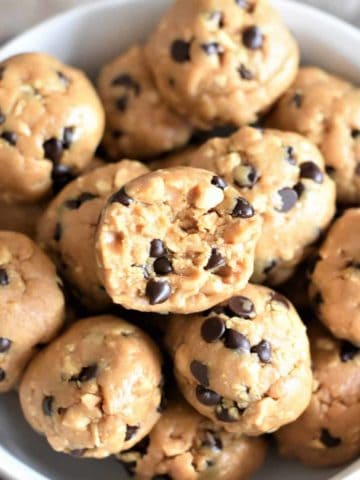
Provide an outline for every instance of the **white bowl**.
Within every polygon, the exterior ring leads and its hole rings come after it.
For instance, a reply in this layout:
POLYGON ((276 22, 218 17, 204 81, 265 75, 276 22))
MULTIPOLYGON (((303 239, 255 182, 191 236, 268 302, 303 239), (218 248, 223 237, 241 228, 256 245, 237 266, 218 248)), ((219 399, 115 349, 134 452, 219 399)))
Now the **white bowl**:
MULTIPOLYGON (((0 60, 14 54, 26 51, 45 51, 85 70, 94 77, 100 66, 136 41, 144 40, 170 0, 103 0, 96 3, 78 8, 49 20, 21 35, 0 49, 0 60)), ((101 461, 85 460, 78 460, 53 452, 44 440, 27 426, 20 411, 16 393, 0 396, 0 470, 1 476, 15 480, 93 480, 98 479, 113 480, 122 480, 126 478, 119 464, 113 459, 101 461)), ((304 62, 318 65, 341 74, 358 83, 360 76, 360 31, 330 16, 310 7, 284 0, 273 0, 300 43, 304 62)), ((360 480, 360 465, 355 465, 347 469, 315 470, 306 469, 298 463, 281 459, 273 452, 260 472, 254 476, 254 480, 277 480, 281 479, 302 480, 325 480, 336 474, 336 480, 360 480)))

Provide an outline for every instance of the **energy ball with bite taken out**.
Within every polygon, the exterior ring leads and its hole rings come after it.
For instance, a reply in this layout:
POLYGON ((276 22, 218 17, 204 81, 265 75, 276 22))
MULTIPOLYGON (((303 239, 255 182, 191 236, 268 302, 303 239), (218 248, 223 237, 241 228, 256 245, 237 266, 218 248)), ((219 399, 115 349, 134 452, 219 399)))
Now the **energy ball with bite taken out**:
POLYGON ((160 22, 145 48, 148 62, 160 92, 166 102, 200 128, 209 129, 215 126, 231 125, 240 126, 256 121, 290 85, 297 74, 299 59, 299 51, 295 40, 276 12, 271 6, 268 0, 252 0, 246 1, 226 0, 215 2, 211 0, 176 0, 160 22))
POLYGON ((68 182, 83 171, 91 161, 95 150, 100 142, 104 128, 104 115, 103 108, 94 88, 82 72, 63 64, 55 58, 43 53, 26 53, 5 59, 0 65, 0 165, 2 173, 0 180, 0 201, 29 203, 39 200, 54 191, 58 191, 68 182))
POLYGON ((309 404, 312 386, 309 345, 305 328, 294 308, 287 299, 278 293, 265 287, 249 284, 243 290, 227 301, 201 314, 190 316, 174 316, 170 324, 165 341, 174 360, 175 374, 181 392, 193 407, 201 414, 209 418, 217 425, 230 432, 254 436, 275 431, 284 425, 297 419, 309 404))
POLYGON ((150 338, 138 328, 118 318, 110 316, 100 316, 79 320, 62 335, 36 356, 27 369, 20 386, 20 399, 23 412, 27 420, 34 429, 45 436, 54 450, 78 457, 102 458, 129 448, 146 436, 159 418, 162 393, 161 359, 158 350, 150 338))
POLYGON ((59 280, 54 266, 42 251, 27 237, 19 233, 0 231, 0 303, 1 307, 0 330, 0 393, 10 390, 16 386, 27 364, 33 355, 37 352, 37 348, 50 341, 58 332, 64 322, 64 298, 59 280))
POLYGON ((98 277, 95 253, 95 231, 101 210, 110 194, 117 190, 130 180, 148 172, 146 166, 136 161, 123 160, 119 162, 101 167, 85 175, 81 176, 66 186, 50 204, 46 211, 39 221, 38 230, 38 240, 40 244, 53 258, 64 279, 70 284, 73 294, 86 306, 92 311, 102 311, 111 305, 111 301, 98 277))
POLYGON ((192 313, 206 309, 228 298, 245 286, 252 272, 255 246, 260 234, 261 220, 250 203, 242 197, 220 177, 204 170, 185 167, 178 167, 151 172, 128 183, 110 197, 102 212, 97 232, 96 246, 98 263, 104 286, 113 301, 129 309, 161 313, 192 313))
POLYGON ((166 479, 179 480, 204 480, 208 479, 227 480, 245 480, 261 466, 266 454, 266 444, 264 440, 259 438, 252 438, 227 432, 215 425, 208 419, 200 415, 181 399, 177 398, 171 400, 162 416, 148 436, 138 445, 118 455, 118 458, 131 475, 140 480, 166 479))

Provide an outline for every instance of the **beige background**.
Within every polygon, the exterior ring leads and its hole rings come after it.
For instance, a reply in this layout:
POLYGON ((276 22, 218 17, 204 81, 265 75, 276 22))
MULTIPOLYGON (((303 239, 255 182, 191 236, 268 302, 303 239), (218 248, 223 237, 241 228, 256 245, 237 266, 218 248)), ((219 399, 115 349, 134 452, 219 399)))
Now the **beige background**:
MULTIPOLYGON (((90 3, 96 0, 0 0, 0 42, 24 30, 30 26, 56 13, 81 4, 90 3)), ((331 11, 337 15, 360 26, 360 0, 297 0, 305 3, 317 5, 324 9, 331 11)), ((147 2, 152 0, 143 0, 147 2)))

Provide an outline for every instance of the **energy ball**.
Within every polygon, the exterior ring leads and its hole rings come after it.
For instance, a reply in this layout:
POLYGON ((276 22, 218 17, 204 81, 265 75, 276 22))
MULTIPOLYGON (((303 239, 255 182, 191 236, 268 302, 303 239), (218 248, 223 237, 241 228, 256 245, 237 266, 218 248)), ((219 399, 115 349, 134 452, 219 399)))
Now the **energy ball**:
POLYGON ((339 466, 360 456, 360 377, 359 373, 360 363, 360 349, 346 341, 337 340, 318 325, 310 327, 310 339, 314 379, 314 386, 310 404, 303 414, 292 424, 287 425, 278 431, 276 435, 278 440, 280 453, 286 456, 296 458, 307 465, 315 467, 328 467, 339 466))
POLYGON ((101 167, 85 175, 79 177, 65 187, 51 203, 40 220, 38 228, 38 240, 40 244, 54 259, 61 273, 71 286, 73 294, 85 305, 91 310, 96 311, 104 310, 111 305, 111 301, 98 277, 95 253, 95 234, 98 218, 108 196, 130 180, 148 172, 147 168, 142 164, 135 161, 124 160, 119 162, 101 167))
POLYGON ((315 242, 330 222, 335 212, 335 184, 324 171, 324 163, 321 153, 309 140, 297 134, 272 130, 263 130, 245 127, 227 139, 214 139, 204 144, 193 156, 189 162, 191 166, 210 170, 237 188, 240 195, 253 205, 262 216, 264 221, 261 237, 256 247, 254 272, 252 278, 255 283, 266 283, 270 285, 280 285, 293 274, 296 267, 310 251, 310 245, 315 242))
POLYGON ((229 300, 202 314, 188 316, 174 316, 166 336, 166 343, 173 357, 176 376, 181 392, 192 406, 201 414, 211 419, 215 424, 229 432, 253 435, 273 432, 282 426, 297 419, 309 404, 312 386, 309 345, 305 328, 294 308, 286 298, 274 291, 262 286, 248 284, 248 286, 229 300))
POLYGON ((260 233, 261 221, 251 204, 221 178, 207 171, 185 167, 157 170, 128 183, 110 197, 102 212, 97 232, 96 248, 98 261, 104 286, 113 301, 129 309, 161 313, 192 313, 206 309, 228 298, 245 286, 252 272, 255 246, 260 233))
POLYGON ((135 46, 102 68, 98 82, 99 93, 104 105, 107 123, 104 140, 104 144, 108 153, 113 157, 126 156, 133 158, 142 158, 151 157, 181 147, 187 143, 192 133, 192 128, 187 121, 171 110, 160 96, 156 87, 142 48, 135 46))
POLYGON ((162 381, 160 354, 151 339, 141 330, 119 318, 108 316, 99 316, 81 320, 76 323, 34 358, 27 370, 20 386, 20 399, 23 412, 28 422, 35 430, 44 435, 54 450, 70 454, 77 457, 87 457, 100 458, 128 449, 147 435, 160 416, 161 391, 162 381))
POLYGON ((16 386, 27 364, 33 355, 37 352, 37 348, 50 341, 58 332, 64 322, 64 298, 54 265, 30 239, 19 233, 0 231, 0 303, 1 307, 0 330, 0 393, 8 391, 16 386))
POLYGON ((93 87, 82 72, 66 65, 46 54, 38 53, 26 53, 9 58, 0 63, 0 165, 2 173, 0 180, 0 201, 29 203, 39 200, 53 191, 57 191, 87 167, 102 136, 104 128, 104 115, 102 106, 93 87))
POLYGON ((316 144, 323 153, 327 170, 336 183, 338 201, 343 204, 360 204, 360 91, 344 80, 317 68, 308 67, 301 69, 294 83, 278 102, 268 120, 268 126, 293 131, 304 135, 316 144))
POLYGON ((170 8, 151 37, 145 49, 149 66, 152 70, 157 86, 164 99, 176 110, 191 120, 194 125, 205 129, 220 125, 235 125, 239 126, 256 121, 290 85, 297 74, 299 59, 299 50, 295 40, 278 15, 267 0, 242 1, 226 0, 215 2, 211 0, 177 0, 170 8))
POLYGON ((318 315, 323 324, 337 337, 350 341, 360 347, 360 215, 360 209, 349 209, 334 223, 319 251, 311 278, 309 293, 318 315))
POLYGON ((166 479, 179 480, 203 480, 207 479, 228 480, 245 480, 261 466, 266 454, 266 444, 263 439, 246 437, 227 432, 214 425, 209 419, 200 415, 181 399, 173 399, 164 412, 161 418, 147 437, 132 449, 121 453, 118 457, 128 471, 130 475, 140 480, 166 479))

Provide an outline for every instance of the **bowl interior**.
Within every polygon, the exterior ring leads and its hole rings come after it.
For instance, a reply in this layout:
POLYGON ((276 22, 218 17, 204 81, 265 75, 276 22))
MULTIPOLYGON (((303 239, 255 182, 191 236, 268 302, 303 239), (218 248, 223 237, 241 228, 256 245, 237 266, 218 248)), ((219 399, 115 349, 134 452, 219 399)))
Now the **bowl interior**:
MULTIPOLYGON (((45 51, 57 56, 64 61, 84 69, 94 78, 100 66, 134 43, 144 40, 170 0, 115 0, 103 1, 85 7, 81 7, 48 21, 18 37, 0 50, 0 59, 25 51, 45 51)), ((54 480, 93 480, 101 478, 121 480, 126 478, 119 463, 112 459, 102 461, 78 460, 53 452, 44 440, 27 426, 22 416, 15 393, 0 396, 0 472, 9 477, 18 480, 43 480, 47 478, 54 480)), ((329 16, 309 7, 284 0, 273 0, 300 43, 304 63, 318 65, 345 76, 357 83, 360 76, 360 57, 356 54, 360 49, 360 32, 353 28, 329 16)), ((255 475, 254 480, 276 480, 290 477, 294 480, 325 480, 340 469, 319 471, 307 469, 296 463, 279 458, 273 453, 269 457, 263 469, 255 475)))

